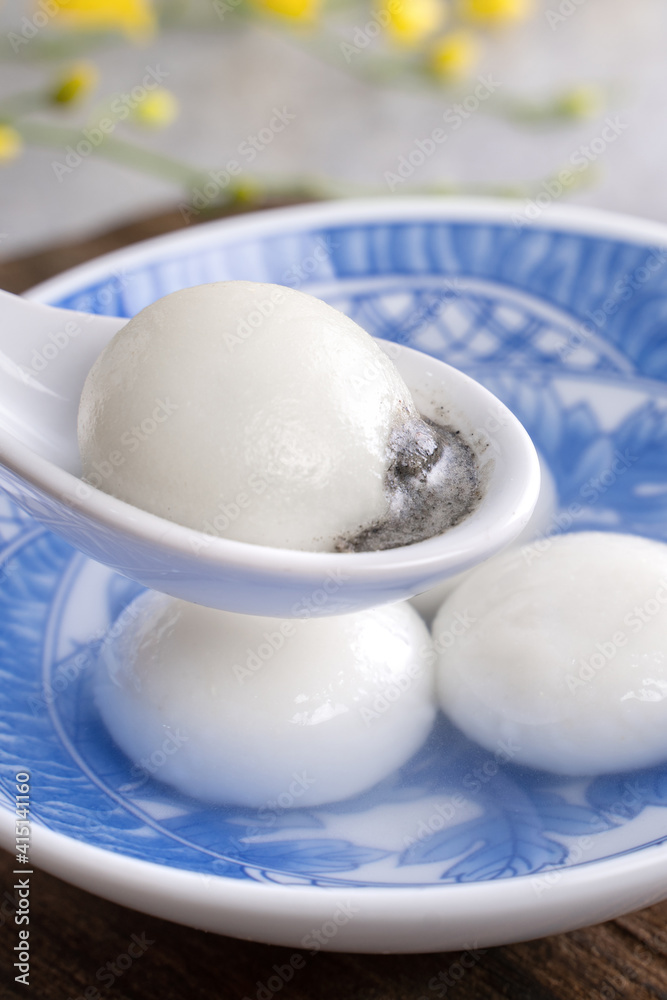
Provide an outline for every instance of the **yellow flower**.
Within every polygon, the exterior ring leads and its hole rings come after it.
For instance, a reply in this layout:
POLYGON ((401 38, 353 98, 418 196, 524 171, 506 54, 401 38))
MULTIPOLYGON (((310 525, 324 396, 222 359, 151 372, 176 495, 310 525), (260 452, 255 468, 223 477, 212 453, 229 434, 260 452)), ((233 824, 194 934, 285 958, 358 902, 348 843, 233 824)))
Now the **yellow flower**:
POLYGON ((21 136, 17 130, 12 126, 7 124, 0 124, 0 163, 6 163, 11 161, 19 155, 23 147, 23 141, 21 136))
POLYGON ((447 82, 458 80, 468 75, 477 63, 480 53, 480 44, 475 34, 469 30, 461 29, 446 34, 437 39, 433 44, 430 55, 430 68, 437 77, 447 82))
POLYGON ((230 193, 237 204, 244 205, 254 204, 260 201, 264 193, 261 185, 253 178, 248 177, 240 180, 234 186, 230 193))
POLYGON ((99 75, 97 68, 91 62, 79 62, 70 67, 57 81, 52 94, 53 101, 60 104, 66 104, 83 99, 94 90, 98 83, 99 75))
POLYGON ((310 22, 314 20, 320 11, 322 4, 322 0, 251 0, 253 6, 262 12, 271 14, 294 21, 310 22))
POLYGON ((533 0, 459 0, 459 8, 462 16, 479 24, 494 27, 517 22, 523 20, 533 11, 533 0))
POLYGON ((136 107, 133 112, 133 120, 139 124, 152 128, 159 128, 169 125, 176 118, 178 111, 178 102, 172 92, 165 88, 159 87, 147 95, 136 107))
POLYGON ((442 26, 446 18, 447 10, 444 0, 388 0, 384 0, 378 6, 378 13, 383 13, 387 19, 387 32, 395 43, 410 47, 417 46, 427 37, 432 34, 442 26))
POLYGON ((118 30, 133 38, 141 38, 151 34, 156 24, 155 14, 150 0, 54 0, 59 9, 55 20, 56 24, 76 30, 89 31, 118 30))
POLYGON ((583 84, 563 94, 554 102, 553 112, 560 117, 579 119, 593 118, 605 108, 605 96, 603 91, 600 87, 593 84, 583 84))

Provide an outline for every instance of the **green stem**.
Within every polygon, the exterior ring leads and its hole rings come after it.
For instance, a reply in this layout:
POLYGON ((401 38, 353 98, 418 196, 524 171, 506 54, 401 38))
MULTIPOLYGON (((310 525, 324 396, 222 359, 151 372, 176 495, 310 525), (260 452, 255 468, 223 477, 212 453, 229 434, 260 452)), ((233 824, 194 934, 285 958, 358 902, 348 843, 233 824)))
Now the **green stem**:
POLYGON ((581 109, 568 104, 568 92, 555 94, 538 103, 517 97, 498 98, 497 109, 508 119, 524 126, 553 126, 576 122, 600 115, 607 105, 607 95, 600 89, 600 93, 592 96, 590 109, 584 104, 581 109), (596 95, 598 100, 596 106, 595 101, 596 95))
MULTIPOLYGON (((125 140, 107 134, 95 148, 95 154, 121 164, 188 187, 197 186, 210 180, 208 174, 184 162, 157 152, 145 149, 125 140)), ((14 125, 27 142, 49 146, 63 147, 63 154, 66 146, 75 146, 86 138, 82 130, 73 129, 41 122, 28 122, 24 121, 14 125)))
MULTIPOLYGON (((277 177, 273 173, 270 177, 256 176, 240 177, 233 186, 220 190, 207 207, 210 211, 238 201, 256 204, 272 199, 291 199, 308 200, 368 196, 387 196, 387 191, 374 184, 367 184, 315 175, 286 178, 277 177)), ((186 189, 186 195, 194 195, 194 190, 211 182, 211 174, 170 157, 145 149, 108 134, 95 150, 95 154, 124 165, 178 184, 186 189)), ((499 185, 465 185, 444 181, 404 187, 395 196, 414 194, 436 194, 440 195, 465 194, 508 196, 523 198, 534 196, 541 189, 540 182, 529 182, 515 186, 510 190, 499 185)), ((75 146, 85 137, 80 130, 42 123, 22 122, 16 126, 27 142, 59 147, 75 146)), ((584 184, 589 178, 580 178, 584 184)))
POLYGON ((73 33, 52 34, 48 37, 37 36, 24 41, 20 26, 18 30, 6 32, 0 40, 0 58, 16 62, 50 60, 63 60, 77 58, 127 40, 116 31, 93 31, 73 33), (16 35, 19 40, 12 45, 10 34, 16 35))
POLYGON ((414 64, 414 58, 404 58, 398 55, 361 52, 351 56, 348 63, 341 47, 342 43, 350 44, 350 40, 316 28, 307 31, 291 28, 274 18, 262 17, 246 11, 241 6, 234 11, 233 16, 237 21, 258 28, 266 28, 273 29, 308 55, 312 56, 334 69, 353 76, 371 85, 390 86, 402 88, 406 81, 415 84, 420 71, 414 64))

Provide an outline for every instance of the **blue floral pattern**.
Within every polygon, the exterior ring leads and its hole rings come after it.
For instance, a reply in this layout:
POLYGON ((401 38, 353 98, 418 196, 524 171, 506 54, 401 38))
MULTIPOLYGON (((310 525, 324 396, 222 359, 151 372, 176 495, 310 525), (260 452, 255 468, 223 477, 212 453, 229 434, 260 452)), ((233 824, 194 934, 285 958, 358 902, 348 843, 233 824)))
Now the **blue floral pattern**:
MULTIPOLYGON (((15 772, 25 768, 32 774, 33 822, 107 850, 209 876, 320 885, 420 885, 513 878, 618 855, 667 839, 667 764, 641 772, 586 780, 567 779, 515 766, 509 747, 489 755, 440 718, 424 747, 402 769, 359 798, 312 810, 212 808, 175 793, 120 754, 101 724, 90 693, 92 667, 104 632, 137 593, 137 586, 83 557, 0 495, 0 799, 10 806, 15 772)), ((560 507, 549 530, 622 530, 667 541, 667 272, 659 248, 576 234, 495 224, 417 221, 302 228, 256 240, 213 238, 183 257, 171 256, 74 291, 57 305, 128 316, 163 294, 192 283, 235 277, 292 284, 329 300, 378 336, 403 341, 467 370, 500 396, 525 424, 556 480, 560 507)))

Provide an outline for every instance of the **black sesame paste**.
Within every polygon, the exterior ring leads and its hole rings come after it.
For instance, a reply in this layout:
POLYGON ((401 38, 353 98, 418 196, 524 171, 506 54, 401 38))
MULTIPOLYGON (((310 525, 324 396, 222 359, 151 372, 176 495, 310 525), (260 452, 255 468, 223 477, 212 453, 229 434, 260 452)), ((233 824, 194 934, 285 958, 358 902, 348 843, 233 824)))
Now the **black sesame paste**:
POLYGON ((388 446, 392 457, 385 481, 388 509, 384 517, 360 529, 357 533, 339 537, 334 551, 360 552, 387 549, 413 544, 440 534, 459 523, 476 508, 482 497, 480 474, 475 453, 463 439, 459 431, 426 418, 411 418, 393 430, 388 446))

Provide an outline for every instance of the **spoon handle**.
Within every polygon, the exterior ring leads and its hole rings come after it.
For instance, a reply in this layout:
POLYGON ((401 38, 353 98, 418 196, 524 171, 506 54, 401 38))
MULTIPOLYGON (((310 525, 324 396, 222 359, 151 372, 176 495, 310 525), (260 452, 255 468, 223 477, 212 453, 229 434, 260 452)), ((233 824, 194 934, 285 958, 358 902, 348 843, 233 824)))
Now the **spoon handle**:
POLYGON ((43 305, 0 290, 0 428, 28 447, 69 468, 78 466, 78 456, 73 453, 72 442, 77 440, 72 423, 76 418, 79 396, 86 376, 94 361, 113 334, 125 324, 125 319, 87 314, 43 305))

